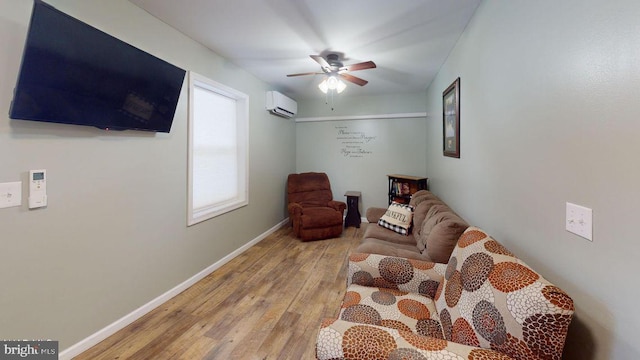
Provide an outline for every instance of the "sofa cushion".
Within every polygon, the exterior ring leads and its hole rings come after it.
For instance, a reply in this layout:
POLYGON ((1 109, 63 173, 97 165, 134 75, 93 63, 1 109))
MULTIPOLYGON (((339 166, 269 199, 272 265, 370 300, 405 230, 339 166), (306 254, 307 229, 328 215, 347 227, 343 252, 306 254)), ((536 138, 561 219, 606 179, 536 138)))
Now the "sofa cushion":
POLYGON ((409 204, 415 207, 421 202, 425 200, 440 200, 437 196, 430 192, 426 190, 419 190, 411 196, 411 198, 409 204))
POLYGON ((363 239, 369 238, 373 238, 382 240, 387 242, 394 243, 416 246, 416 242, 413 234, 405 235, 400 234, 392 231, 381 226, 377 226, 374 224, 369 224, 366 228, 364 232, 363 239))
POLYGON ((435 204, 428 209, 427 213, 427 217, 431 217, 437 214, 448 212, 457 215, 449 206, 444 203, 440 203, 442 204, 435 204))
POLYGON ((429 297, 419 294, 380 287, 374 287, 351 284, 347 289, 342 305, 339 318, 343 320, 359 323, 383 326, 400 330, 411 331, 420 335, 444 339, 442 329, 434 301, 429 297))
POLYGON ((427 261, 431 261, 426 254, 421 254, 416 248, 415 244, 404 244, 394 243, 374 238, 365 238, 354 251, 358 253, 378 254, 382 255, 427 261))
POLYGON ((425 254, 435 262, 443 263, 447 263, 452 252, 459 238, 469 225, 445 205, 434 205, 430 210, 421 228, 420 236, 416 236, 416 241, 418 250, 425 254))
POLYGON ((413 198, 425 195, 431 195, 435 196, 430 191, 426 190, 419 190, 412 194, 412 198, 413 198))
POLYGON ((433 300, 439 284, 443 279, 448 264, 439 264, 424 260, 403 258, 376 254, 352 252, 348 258, 347 285, 356 284, 364 286, 381 287, 424 295, 433 300))
POLYGON ((422 230, 422 226, 424 221, 428 216, 428 212, 432 206, 439 205, 445 205, 441 200, 433 198, 428 198, 423 201, 419 202, 419 204, 415 207, 414 211, 413 228, 413 232, 416 237, 420 236, 422 230))
POLYGON ((378 222, 378 225, 403 235, 408 235, 412 222, 414 208, 410 205, 395 203, 391 203, 385 213, 378 222))
POLYGON ((440 263, 447 263, 454 248, 461 234, 467 229, 469 225, 458 217, 457 219, 445 220, 435 226, 427 238, 426 255, 433 260, 432 261, 440 263))
POLYGON ((418 335, 410 331, 381 326, 356 323, 339 319, 326 318, 321 324, 316 343, 316 359, 321 360, 349 359, 354 360, 389 359, 469 359, 502 360, 513 359, 497 351, 486 349, 480 349, 453 342, 448 342, 436 337, 418 335))
POLYGON ((434 215, 444 212, 452 212, 446 204, 441 201, 437 200, 424 201, 426 202, 421 203, 415 211, 415 213, 424 214, 425 218, 418 226, 417 220, 415 223, 416 229, 414 229, 414 233, 416 238, 417 245, 420 251, 424 250, 426 246, 426 240, 432 227, 436 224, 432 221, 428 227, 425 223, 430 219, 432 219, 434 215), (439 209, 436 211, 432 210, 432 208, 439 209))

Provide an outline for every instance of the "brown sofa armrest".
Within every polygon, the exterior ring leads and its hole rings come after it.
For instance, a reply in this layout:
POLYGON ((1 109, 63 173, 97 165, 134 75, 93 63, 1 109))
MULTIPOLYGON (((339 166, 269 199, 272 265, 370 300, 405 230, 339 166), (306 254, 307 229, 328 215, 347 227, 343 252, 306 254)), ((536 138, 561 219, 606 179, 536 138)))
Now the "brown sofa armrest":
POLYGON ((380 218, 384 215, 387 210, 386 208, 371 207, 366 210, 366 218, 369 223, 377 223, 380 218))
POLYGON ((434 298, 439 283, 443 280, 447 264, 442 264, 412 259, 388 256, 377 254, 353 253, 349 255, 349 262, 347 282, 349 286, 352 283, 360 285, 380 287, 422 294, 434 298))
POLYGON ((346 208, 346 203, 341 201, 331 200, 330 202, 329 200, 328 206, 331 207, 340 212, 343 213, 346 208))

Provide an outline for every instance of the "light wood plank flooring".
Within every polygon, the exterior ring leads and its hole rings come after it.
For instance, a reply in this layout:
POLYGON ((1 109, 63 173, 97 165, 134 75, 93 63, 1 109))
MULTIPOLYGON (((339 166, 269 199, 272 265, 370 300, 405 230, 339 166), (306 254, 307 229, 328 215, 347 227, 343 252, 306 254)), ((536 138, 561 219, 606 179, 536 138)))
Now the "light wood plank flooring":
POLYGON ((346 258, 349 252, 358 245, 367 224, 362 224, 360 229, 352 227, 345 229, 341 238, 303 243, 294 237, 290 227, 282 228, 169 301, 74 359, 260 359, 315 359, 315 341, 321 320, 326 317, 336 317, 346 288, 346 258))

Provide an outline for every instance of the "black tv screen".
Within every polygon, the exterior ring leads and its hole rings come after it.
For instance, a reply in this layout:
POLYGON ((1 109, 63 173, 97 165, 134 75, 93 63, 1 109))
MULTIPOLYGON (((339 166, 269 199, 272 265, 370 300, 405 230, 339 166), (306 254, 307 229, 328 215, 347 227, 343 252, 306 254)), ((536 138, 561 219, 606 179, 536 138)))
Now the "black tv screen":
POLYGON ((19 74, 9 115, 13 119, 18 119, 93 126, 103 129, 120 130, 131 129, 149 131, 166 132, 170 131, 185 74, 184 70, 128 44, 66 14, 39 0, 35 0, 19 74))

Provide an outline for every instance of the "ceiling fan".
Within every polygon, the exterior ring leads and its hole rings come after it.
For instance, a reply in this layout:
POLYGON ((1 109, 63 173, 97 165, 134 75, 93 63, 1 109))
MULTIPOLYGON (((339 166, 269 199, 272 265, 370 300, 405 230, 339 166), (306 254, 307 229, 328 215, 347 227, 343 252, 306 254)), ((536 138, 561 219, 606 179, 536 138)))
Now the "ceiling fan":
MULTIPOLYGON (((340 89, 338 79, 342 79, 361 86, 367 85, 368 81, 358 77, 348 74, 348 72, 373 68, 376 68, 376 64, 372 61, 368 61, 345 66, 339 59, 339 55, 334 53, 330 53, 325 58, 319 55, 309 55, 314 60, 321 66, 322 72, 311 72, 292 74, 286 75, 289 77, 322 74, 327 74, 327 79, 322 82, 328 84, 328 89, 335 89, 337 85, 338 92, 341 92, 344 88, 345 84, 342 84, 342 90, 340 89)), ((324 89, 323 92, 327 93, 324 89)))

